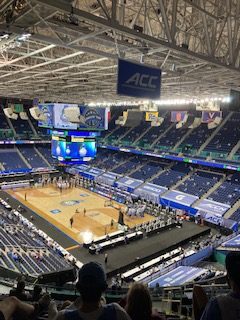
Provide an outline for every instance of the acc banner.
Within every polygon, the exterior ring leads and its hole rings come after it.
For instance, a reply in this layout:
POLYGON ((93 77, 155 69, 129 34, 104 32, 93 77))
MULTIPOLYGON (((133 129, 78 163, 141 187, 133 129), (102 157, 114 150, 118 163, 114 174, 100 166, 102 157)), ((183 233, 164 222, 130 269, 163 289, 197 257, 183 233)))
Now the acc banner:
POLYGON ((179 122, 183 120, 185 115, 187 114, 187 111, 172 111, 171 114, 171 122, 179 122))
POLYGON ((213 121, 214 121, 215 118, 218 117, 222 118, 222 112, 220 111, 213 111, 207 112, 209 111, 203 111, 202 114, 202 123, 209 123, 213 121))
POLYGON ((203 212, 202 211, 201 216, 204 220, 213 224, 215 224, 226 228, 231 229, 235 231, 239 230, 238 229, 236 221, 234 221, 230 219, 226 219, 220 216, 216 216, 216 215, 209 213, 203 212))
POLYGON ((141 64, 134 63, 126 60, 119 59, 118 64, 118 73, 117 94, 129 96, 134 97, 154 99, 160 99, 161 75, 161 70, 157 68, 151 67, 141 64))
POLYGON ((195 207, 195 208, 201 211, 210 213, 214 215, 221 216, 221 218, 230 207, 229 205, 221 203, 216 202, 211 200, 205 199, 201 201, 195 207))
POLYGON ((157 119, 158 118, 158 114, 160 113, 156 112, 146 112, 146 121, 153 121, 157 119))

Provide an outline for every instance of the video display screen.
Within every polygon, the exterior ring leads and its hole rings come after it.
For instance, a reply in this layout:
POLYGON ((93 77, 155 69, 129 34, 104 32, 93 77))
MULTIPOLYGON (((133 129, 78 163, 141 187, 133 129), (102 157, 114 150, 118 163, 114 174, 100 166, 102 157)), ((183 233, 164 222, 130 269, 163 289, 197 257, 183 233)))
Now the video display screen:
POLYGON ((54 104, 39 104, 38 107, 42 113, 46 116, 46 120, 44 121, 38 121, 38 126, 40 127, 49 128, 53 128, 53 110, 54 104))
MULTIPOLYGON (((54 104, 54 119, 53 126, 54 128, 71 130, 75 130, 77 129, 77 125, 76 123, 72 123, 69 121, 67 119, 64 112, 65 109, 71 105, 67 104, 54 104)), ((72 105, 70 106, 74 106, 78 107, 78 105, 72 105)))
POLYGON ((85 138, 70 136, 63 137, 57 136, 52 136, 52 145, 51 147, 52 157, 57 159, 62 162, 74 162, 74 163, 90 161, 91 159, 95 158, 96 154, 96 143, 95 139, 89 138, 85 138))
POLYGON ((108 129, 108 124, 110 117, 110 112, 108 107, 91 107, 84 105, 61 103, 50 103, 48 104, 39 104, 40 113, 43 112, 46 116, 46 120, 38 122, 39 127, 43 127, 48 128, 64 130, 94 131, 103 131, 108 129), (71 106, 72 112, 71 117, 66 109, 70 108, 71 106), (70 121, 72 118, 72 122, 70 121))

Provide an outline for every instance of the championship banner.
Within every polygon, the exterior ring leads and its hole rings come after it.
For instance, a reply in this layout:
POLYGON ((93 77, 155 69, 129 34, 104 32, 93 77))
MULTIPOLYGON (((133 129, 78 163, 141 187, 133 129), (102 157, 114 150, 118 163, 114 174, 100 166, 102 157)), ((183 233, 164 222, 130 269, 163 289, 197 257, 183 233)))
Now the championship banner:
POLYGON ((117 94, 122 95, 141 98, 146 98, 154 100, 160 98, 161 79, 161 70, 157 68, 151 67, 141 64, 135 63, 121 59, 119 59, 118 64, 118 73, 117 90, 117 94))
POLYGON ((184 118, 187 113, 187 111, 172 111, 171 114, 171 122, 175 122, 174 123, 178 122, 183 121, 184 118))
POLYGON ((155 121, 158 117, 159 113, 157 112, 146 112, 146 116, 145 120, 148 121, 155 121))
POLYGON ((208 123, 213 122, 215 118, 219 117, 222 118, 222 112, 220 111, 213 111, 207 112, 209 111, 203 111, 202 114, 202 123, 208 123))

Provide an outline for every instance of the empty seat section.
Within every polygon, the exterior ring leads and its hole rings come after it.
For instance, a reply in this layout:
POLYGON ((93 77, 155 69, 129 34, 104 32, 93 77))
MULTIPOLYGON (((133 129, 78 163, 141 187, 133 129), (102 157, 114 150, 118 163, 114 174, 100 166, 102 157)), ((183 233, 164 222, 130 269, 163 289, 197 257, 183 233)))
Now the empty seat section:
POLYGON ((6 170, 13 170, 27 168, 27 164, 23 161, 19 154, 17 150, 13 148, 5 148, 0 150, 0 162, 6 170))
POLYGON ((208 129, 207 125, 205 124, 201 124, 201 125, 192 131, 181 144, 179 148, 184 148, 185 146, 189 146, 191 147, 185 150, 183 149, 182 152, 186 153, 190 153, 194 150, 197 151, 200 147, 209 137, 212 133, 213 131, 208 129))
POLYGON ((157 177, 152 180, 151 182, 155 184, 169 188, 174 185, 179 181, 187 174, 189 173, 190 169, 186 164, 180 163, 175 165, 171 168, 167 169, 161 174, 157 177))
POLYGON ((201 197, 204 194, 218 182, 222 176, 222 175, 212 173, 210 172, 198 171, 193 173, 190 177, 181 184, 176 188, 180 191, 197 196, 201 197))
POLYGON ((153 161, 150 162, 144 165, 138 170, 134 172, 130 175, 130 177, 141 180, 141 179, 145 180, 150 178, 157 174, 159 172, 163 170, 164 166, 164 165, 158 163, 153 161))
POLYGON ((23 120, 19 117, 17 120, 13 120, 13 119, 10 120, 15 130, 18 137, 24 138, 28 138, 32 136, 33 136, 34 133, 33 132, 28 121, 29 120, 23 120))
POLYGON ((150 127, 150 123, 145 121, 138 126, 134 128, 121 140, 121 144, 125 146, 132 147, 135 142, 140 136, 141 135, 150 127))
POLYGON ((37 144, 39 145, 36 145, 36 147, 38 150, 43 156, 50 164, 50 165, 54 165, 56 162, 56 161, 53 157, 52 159, 51 152, 51 144, 41 145, 37 144))
POLYGON ((239 124, 240 120, 240 113, 233 113, 232 115, 224 125, 221 129, 208 144, 204 150, 204 151, 211 152, 215 152, 216 154, 215 156, 223 157, 224 158, 226 153, 227 155, 237 143, 240 139, 240 128, 239 124))
POLYGON ((231 206, 238 200, 240 199, 240 174, 235 172, 232 176, 228 177, 226 181, 221 184, 208 198, 209 199, 218 202, 227 204, 231 206))
MULTIPOLYGON (((179 140, 185 135, 188 129, 176 129, 176 127, 174 126, 160 138, 154 146, 155 149, 166 149, 166 150, 170 148, 170 149, 174 147, 179 140)), ((169 125, 171 125, 170 123, 169 125)))
POLYGON ((229 218, 235 221, 240 222, 240 208, 238 208, 229 218))
POLYGON ((137 146, 148 149, 152 144, 169 126, 170 124, 168 116, 164 121, 161 126, 157 127, 150 127, 152 128, 148 131, 146 133, 136 144, 137 146))
POLYGON ((23 145, 25 146, 20 146, 18 147, 20 151, 26 159, 33 169, 34 168, 42 167, 46 167, 48 166, 47 162, 44 161, 39 155, 36 151, 34 147, 35 146, 29 145, 23 145))

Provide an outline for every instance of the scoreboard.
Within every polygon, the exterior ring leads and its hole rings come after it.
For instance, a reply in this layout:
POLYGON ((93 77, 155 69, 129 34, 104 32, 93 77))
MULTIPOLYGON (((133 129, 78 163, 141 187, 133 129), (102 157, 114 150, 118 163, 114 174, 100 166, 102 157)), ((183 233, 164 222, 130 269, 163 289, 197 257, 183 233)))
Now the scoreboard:
POLYGON ((52 157, 56 159, 61 162, 70 164, 73 163, 75 164, 89 161, 95 158, 97 150, 96 145, 96 141, 94 137, 82 136, 71 134, 69 136, 69 132, 65 131, 64 135, 60 132, 57 134, 53 132, 52 138, 51 149, 52 157))

